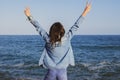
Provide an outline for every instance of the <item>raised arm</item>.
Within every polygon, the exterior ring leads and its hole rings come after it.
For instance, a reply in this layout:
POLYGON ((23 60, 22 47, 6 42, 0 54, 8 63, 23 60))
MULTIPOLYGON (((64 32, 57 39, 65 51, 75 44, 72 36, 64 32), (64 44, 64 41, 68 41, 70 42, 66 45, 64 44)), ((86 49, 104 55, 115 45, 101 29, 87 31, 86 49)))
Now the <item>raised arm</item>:
POLYGON ((87 2, 86 6, 83 12, 80 16, 76 21, 74 24, 69 30, 67 34, 67 35, 70 39, 74 36, 76 32, 79 28, 80 24, 81 24, 85 16, 87 15, 91 8, 91 3, 89 3, 87 2))
POLYGON ((48 35, 46 31, 42 28, 38 22, 39 21, 34 20, 32 16, 31 17, 30 9, 29 8, 25 8, 24 12, 30 22, 36 29, 46 42, 48 38, 48 35))

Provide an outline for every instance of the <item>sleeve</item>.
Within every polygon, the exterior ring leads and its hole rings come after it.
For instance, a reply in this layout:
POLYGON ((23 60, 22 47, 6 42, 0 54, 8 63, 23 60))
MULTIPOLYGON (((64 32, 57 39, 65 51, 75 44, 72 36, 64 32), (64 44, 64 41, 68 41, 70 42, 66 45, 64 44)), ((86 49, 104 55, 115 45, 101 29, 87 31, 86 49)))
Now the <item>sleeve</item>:
POLYGON ((69 58, 69 62, 71 66, 75 66, 75 61, 73 51, 71 45, 70 47, 69 58))
POLYGON ((78 30, 81 23, 83 22, 84 18, 83 16, 80 16, 76 21, 74 24, 69 30, 66 35, 70 40, 71 40, 74 35, 75 35, 78 30))
POLYGON ((43 65, 43 63, 44 65, 43 60, 46 54, 46 50, 44 49, 42 54, 39 60, 39 66, 43 65))
POLYGON ((28 18, 28 19, 32 25, 36 28, 36 30, 45 41, 47 41, 48 37, 48 33, 44 30, 38 22, 39 21, 34 20, 30 15, 28 18))

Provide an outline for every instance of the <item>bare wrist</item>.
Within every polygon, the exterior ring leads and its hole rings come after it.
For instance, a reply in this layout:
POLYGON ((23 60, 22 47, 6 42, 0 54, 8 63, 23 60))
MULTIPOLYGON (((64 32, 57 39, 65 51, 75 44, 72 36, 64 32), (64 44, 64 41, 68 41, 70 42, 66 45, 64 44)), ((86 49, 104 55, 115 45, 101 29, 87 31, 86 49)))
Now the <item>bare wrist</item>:
POLYGON ((85 11, 84 13, 83 11, 82 16, 85 17, 86 15, 85 11))
POLYGON ((29 21, 32 20, 32 16, 27 16, 27 17, 29 21))

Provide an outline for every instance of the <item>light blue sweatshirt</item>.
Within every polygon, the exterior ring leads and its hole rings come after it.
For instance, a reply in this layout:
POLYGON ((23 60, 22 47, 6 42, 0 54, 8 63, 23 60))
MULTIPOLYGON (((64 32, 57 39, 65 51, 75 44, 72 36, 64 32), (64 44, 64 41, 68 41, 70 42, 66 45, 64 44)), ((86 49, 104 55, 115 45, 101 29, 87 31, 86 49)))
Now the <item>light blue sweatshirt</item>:
POLYGON ((45 68, 50 69, 55 69, 53 68, 60 69, 65 68, 65 69, 69 66, 67 65, 71 65, 74 66, 75 64, 73 52, 71 45, 71 40, 73 36, 74 36, 76 32, 79 28, 80 23, 82 22, 84 18, 81 16, 80 16, 74 24, 64 36, 63 38, 62 36, 61 43, 60 45, 57 41, 56 44, 57 45, 51 45, 50 42, 49 34, 42 28, 38 22, 31 17, 28 17, 29 21, 33 24, 33 27, 34 25, 37 31, 38 31, 40 35, 44 40, 46 43, 45 42, 45 47, 43 52, 41 56, 39 61, 39 65, 43 65, 45 68))

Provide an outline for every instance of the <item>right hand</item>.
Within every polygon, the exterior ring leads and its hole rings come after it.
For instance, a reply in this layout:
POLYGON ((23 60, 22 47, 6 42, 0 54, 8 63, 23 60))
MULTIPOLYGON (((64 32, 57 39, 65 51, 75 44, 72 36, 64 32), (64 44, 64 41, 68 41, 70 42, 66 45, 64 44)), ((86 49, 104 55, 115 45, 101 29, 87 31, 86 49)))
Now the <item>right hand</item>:
POLYGON ((82 14, 83 17, 85 17, 87 13, 91 10, 91 2, 89 3, 87 2, 86 6, 82 14))
POLYGON ((26 8, 25 8, 24 12, 27 17, 31 16, 30 12, 30 8, 28 7, 26 8))

